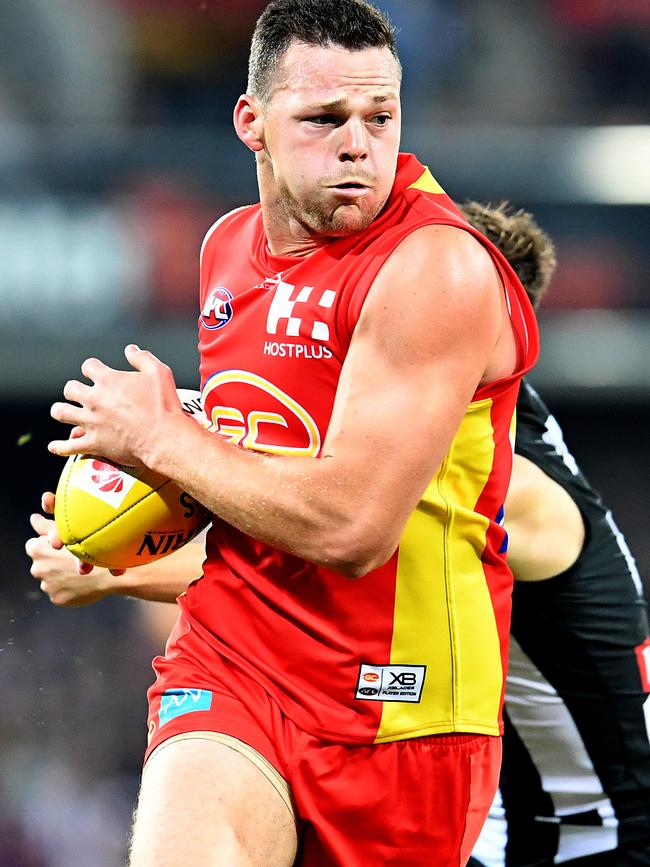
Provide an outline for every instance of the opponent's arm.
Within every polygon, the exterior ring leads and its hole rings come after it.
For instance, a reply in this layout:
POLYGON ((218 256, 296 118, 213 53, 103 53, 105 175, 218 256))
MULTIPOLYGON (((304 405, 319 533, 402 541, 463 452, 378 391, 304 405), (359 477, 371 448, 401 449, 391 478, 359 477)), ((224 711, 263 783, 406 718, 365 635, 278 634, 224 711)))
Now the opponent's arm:
POLYGON ((50 536, 56 533, 55 522, 39 514, 33 514, 29 520, 36 534, 26 542, 25 549, 32 562, 30 572, 40 583, 41 590, 48 595, 53 604, 64 607, 77 607, 92 604, 110 595, 123 595, 145 600, 173 603, 193 579, 200 577, 205 554, 202 536, 167 557, 127 571, 122 575, 114 575, 107 569, 95 567, 90 571, 79 572, 79 562, 65 547, 53 547, 50 536))
POLYGON ((63 396, 81 406, 59 403, 51 408, 54 419, 82 427, 82 437, 49 444, 57 454, 97 453, 127 464, 140 462, 169 477, 224 520, 260 540, 351 576, 359 576, 384 563, 394 553, 406 520, 441 463, 478 384, 512 372, 515 356, 514 341, 495 267, 485 249, 465 231, 443 226, 429 226, 409 235, 383 267, 366 300, 342 371, 331 421, 320 460, 262 455, 244 451, 203 430, 180 411, 171 371, 149 353, 127 346, 126 355, 135 372, 113 371, 94 358, 85 362, 81 370, 94 384, 90 386, 74 381, 67 384, 63 396))
POLYGON ((509 536, 508 563, 516 579, 523 581, 537 581, 547 579, 562 573, 576 562, 584 544, 585 532, 583 520, 579 509, 566 490, 548 476, 531 461, 519 455, 515 455, 511 483, 505 503, 506 527, 509 536))

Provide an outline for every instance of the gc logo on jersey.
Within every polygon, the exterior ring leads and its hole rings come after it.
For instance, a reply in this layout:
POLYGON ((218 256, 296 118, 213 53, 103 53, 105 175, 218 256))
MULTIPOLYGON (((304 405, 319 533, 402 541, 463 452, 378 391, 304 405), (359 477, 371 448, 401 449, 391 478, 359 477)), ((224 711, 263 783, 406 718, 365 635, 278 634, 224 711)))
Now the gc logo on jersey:
POLYGON ((221 328, 228 324, 232 318, 233 314, 232 304, 233 296, 231 292, 225 287, 219 286, 212 289, 208 295, 201 311, 200 318, 201 322, 205 328, 212 330, 221 328))
POLYGON ((233 369, 220 371, 212 375, 204 385, 201 399, 210 420, 210 430, 221 435, 234 445, 271 454, 315 457, 319 453, 321 441, 319 428, 309 412, 294 399, 274 384, 255 373, 244 370, 233 369))

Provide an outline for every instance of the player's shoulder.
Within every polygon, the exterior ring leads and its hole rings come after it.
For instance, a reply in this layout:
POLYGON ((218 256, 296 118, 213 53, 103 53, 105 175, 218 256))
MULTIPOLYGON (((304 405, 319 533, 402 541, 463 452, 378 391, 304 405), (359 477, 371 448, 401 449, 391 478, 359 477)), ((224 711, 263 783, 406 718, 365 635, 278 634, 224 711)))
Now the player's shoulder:
POLYGON ((469 231, 461 226, 442 223, 430 223, 416 228, 406 236, 396 248, 389 261, 400 265, 406 262, 412 262, 423 269, 436 271, 449 270, 461 276, 466 275, 474 278, 482 275, 486 277, 495 275, 491 255, 484 245, 469 231))
POLYGON ((460 226, 436 223, 429 223, 416 228, 403 238, 389 257, 377 278, 379 284, 408 287, 416 295, 425 295, 430 303, 438 303, 442 300, 447 307, 480 305, 496 297, 495 291, 499 286, 494 264, 489 253, 477 238, 460 226))
POLYGON ((236 218, 244 217, 259 211, 259 204, 254 204, 237 207, 231 210, 219 217, 211 226, 206 233, 203 240, 200 251, 200 261, 202 261, 206 250, 218 230, 223 229, 236 218))

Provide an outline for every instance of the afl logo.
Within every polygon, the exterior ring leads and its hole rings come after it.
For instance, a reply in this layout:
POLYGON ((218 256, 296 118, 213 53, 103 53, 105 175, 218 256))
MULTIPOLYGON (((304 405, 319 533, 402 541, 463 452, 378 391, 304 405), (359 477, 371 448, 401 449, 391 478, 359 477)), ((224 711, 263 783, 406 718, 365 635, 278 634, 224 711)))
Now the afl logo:
POLYGON ((224 287, 219 286, 211 290, 207 297, 201 312, 200 319, 204 327, 208 329, 213 330, 221 328, 228 324, 232 318, 233 314, 232 304, 233 296, 229 290, 224 287))

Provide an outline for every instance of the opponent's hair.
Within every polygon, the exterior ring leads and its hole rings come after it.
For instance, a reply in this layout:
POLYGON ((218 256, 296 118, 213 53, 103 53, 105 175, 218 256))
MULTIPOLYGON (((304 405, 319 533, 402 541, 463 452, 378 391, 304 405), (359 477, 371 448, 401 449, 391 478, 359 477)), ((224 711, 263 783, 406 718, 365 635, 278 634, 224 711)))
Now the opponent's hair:
POLYGON ((506 200, 494 206, 473 201, 469 201, 459 206, 469 223, 487 237, 504 255, 519 278, 527 293, 534 308, 538 307, 543 295, 548 287, 557 265, 555 247, 550 237, 540 228, 532 214, 523 210, 515 210, 506 200))
POLYGON ((263 102, 268 100, 274 75, 283 56, 293 41, 319 46, 337 45, 354 51, 372 47, 387 47, 394 55, 401 73, 401 67, 397 52, 394 29, 387 17, 366 0, 272 0, 259 18, 253 34, 249 59, 248 92, 263 102))

